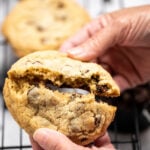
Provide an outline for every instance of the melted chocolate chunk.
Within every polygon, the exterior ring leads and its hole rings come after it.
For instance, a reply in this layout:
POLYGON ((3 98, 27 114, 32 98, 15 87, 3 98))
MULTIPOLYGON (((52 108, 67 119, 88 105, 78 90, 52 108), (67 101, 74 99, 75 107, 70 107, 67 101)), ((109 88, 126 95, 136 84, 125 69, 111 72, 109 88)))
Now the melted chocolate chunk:
POLYGON ((96 127, 98 127, 101 121, 101 116, 100 115, 96 115, 95 118, 95 123, 96 127))
POLYGON ((103 93, 107 92, 108 88, 107 85, 96 85, 97 93, 103 93))
POLYGON ((28 99, 28 103, 33 107, 38 107, 43 106, 45 107, 50 106, 54 106, 58 104, 59 103, 59 99, 56 98, 58 97, 53 96, 53 95, 48 89, 42 88, 32 87, 34 88, 29 89, 29 90, 27 94, 28 99))
POLYGON ((55 87, 54 85, 53 87, 53 83, 49 80, 46 80, 45 83, 45 87, 48 89, 52 90, 56 90, 55 87))
POLYGON ((38 97, 40 96, 38 90, 38 88, 36 87, 34 87, 30 89, 29 90, 27 94, 28 99, 28 103, 34 106, 34 107, 39 105, 38 97))
POLYGON ((99 75, 94 75, 90 78, 93 80, 98 83, 99 81, 99 75))
POLYGON ((34 78, 34 79, 30 81, 30 85, 34 85, 35 87, 39 87, 39 82, 40 82, 38 78, 34 78))

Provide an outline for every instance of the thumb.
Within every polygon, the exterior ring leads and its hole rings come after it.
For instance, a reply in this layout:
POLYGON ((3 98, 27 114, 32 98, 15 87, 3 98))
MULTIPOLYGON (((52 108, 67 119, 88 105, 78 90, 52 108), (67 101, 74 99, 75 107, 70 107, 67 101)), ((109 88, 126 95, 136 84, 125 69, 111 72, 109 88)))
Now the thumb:
POLYGON ((33 136, 34 141, 36 141, 40 146, 41 147, 45 150, 63 150, 78 149, 80 150, 80 146, 79 146, 72 142, 64 135, 56 131, 45 128, 41 128, 41 129, 36 130, 33 136))
POLYGON ((123 41, 128 29, 126 24, 124 23, 126 22, 115 21, 100 30, 96 33, 90 38, 80 45, 74 48, 67 50, 68 57, 69 56, 73 58, 78 59, 85 61, 89 61, 94 59, 105 54, 109 48, 117 44, 121 43, 121 41, 123 41))

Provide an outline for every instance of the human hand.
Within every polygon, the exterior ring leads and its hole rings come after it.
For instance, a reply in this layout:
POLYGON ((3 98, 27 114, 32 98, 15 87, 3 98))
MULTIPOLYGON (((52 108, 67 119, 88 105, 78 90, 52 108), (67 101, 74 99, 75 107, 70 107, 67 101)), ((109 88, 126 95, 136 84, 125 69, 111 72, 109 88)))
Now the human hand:
POLYGON ((89 147, 86 147, 78 145, 69 140, 66 136, 56 131, 45 128, 41 128, 43 129, 38 129, 34 134, 32 139, 32 137, 30 138, 33 149, 34 150, 115 150, 113 146, 110 141, 110 139, 107 133, 102 137, 98 139, 94 142, 94 144, 89 147))
POLYGON ((76 35, 72 37, 63 44, 60 50, 67 53, 70 57, 81 60, 86 61, 94 61, 102 65, 108 69, 119 86, 122 91, 128 88, 130 88, 142 83, 146 82, 150 80, 150 5, 144 6, 125 9, 103 15, 94 20, 82 29, 76 35))

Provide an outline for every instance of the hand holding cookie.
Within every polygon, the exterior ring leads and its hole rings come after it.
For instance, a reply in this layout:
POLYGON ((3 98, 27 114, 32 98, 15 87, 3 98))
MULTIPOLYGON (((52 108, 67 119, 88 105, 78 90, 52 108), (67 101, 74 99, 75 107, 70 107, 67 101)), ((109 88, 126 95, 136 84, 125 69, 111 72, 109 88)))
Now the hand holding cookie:
POLYGON ((14 118, 18 123, 28 134, 32 136, 37 129, 42 128, 47 128, 55 130, 62 133, 75 143, 81 145, 86 145, 94 141, 100 136, 104 135, 108 127, 113 120, 116 112, 116 107, 106 103, 104 100, 107 98, 119 96, 120 92, 118 87, 108 72, 99 65, 95 63, 82 62, 78 60, 74 60, 68 57, 63 53, 56 51, 42 51, 33 53, 26 56, 18 60, 11 68, 8 72, 8 77, 5 82, 4 89, 4 96, 6 104, 8 109, 11 113, 14 118))
POLYGON ((115 149, 111 143, 110 139, 107 133, 102 137, 97 139, 97 140, 92 143, 94 144, 92 144, 87 147, 83 147, 79 145, 77 145, 71 141, 64 135, 60 133, 53 130, 50 130, 46 128, 42 128, 44 129, 40 129, 35 132, 34 136, 30 138, 32 145, 33 150, 67 150, 115 150, 115 149))
POLYGON ((110 70, 114 79, 120 87, 122 91, 128 88, 130 88, 148 81, 150 80, 150 58, 149 60, 150 52, 150 35, 149 31, 150 27, 150 6, 148 5, 146 6, 136 7, 123 9, 118 11, 106 14, 101 16, 86 26, 76 35, 65 42, 61 49, 63 51, 67 53, 70 57, 86 61, 89 61, 94 59, 97 63, 102 64, 109 66, 109 70, 110 70))

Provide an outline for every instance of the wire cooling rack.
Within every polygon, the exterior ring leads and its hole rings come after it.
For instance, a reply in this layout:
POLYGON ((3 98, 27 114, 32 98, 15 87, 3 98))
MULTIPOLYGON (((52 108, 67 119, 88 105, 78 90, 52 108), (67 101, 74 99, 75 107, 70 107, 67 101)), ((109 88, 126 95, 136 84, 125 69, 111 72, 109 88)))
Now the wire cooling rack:
MULTIPOLYGON (((123 150, 123 149, 130 150, 141 150, 141 142, 139 134, 141 128, 140 121, 142 117, 141 116, 141 111, 145 105, 145 103, 142 103, 142 107, 140 104, 140 106, 131 99, 136 99, 136 97, 134 93, 140 88, 142 92, 141 93, 139 96, 143 94, 142 93, 149 93, 150 85, 149 83, 132 91, 128 91, 121 95, 121 97, 117 100, 116 101, 118 106, 120 106, 118 110, 114 121, 108 130, 113 144, 118 150, 120 149, 123 150), (119 103, 121 102, 125 103, 125 106, 130 105, 130 107, 126 107, 129 109, 127 109, 119 103), (128 119, 121 120, 122 116, 128 119), (129 104, 128 103, 125 99, 130 99, 129 104), (124 134, 120 133, 124 131, 124 134)), ((5 106, 2 95, 2 91, 5 77, 6 77, 6 73, 10 67, 17 59, 7 41, 0 34, 0 91, 0 150, 7 149, 19 150, 26 149, 32 149, 29 141, 28 136, 22 129, 20 129, 11 116, 5 107, 5 106)), ((113 4, 111 0, 94 0, 96 4, 92 3, 92 1, 88 0, 79 0, 79 1, 82 5, 88 9, 91 14, 91 16, 95 16, 106 11, 113 4)), ((16 0, 0 0, 0 22, 1 24, 4 18, 13 6, 18 1, 16 0)), ((124 6, 124 5, 123 1, 118 1, 117 7, 120 8, 124 6)), ((148 99, 150 99, 149 95, 144 96, 148 99)), ((146 104, 147 110, 149 110, 149 105, 146 104)), ((146 122, 146 126, 148 126, 150 122, 146 122)), ((139 91, 137 92, 140 93, 139 91)))

